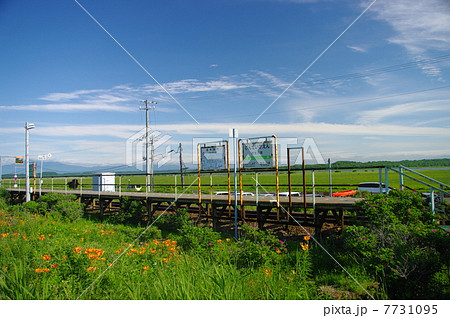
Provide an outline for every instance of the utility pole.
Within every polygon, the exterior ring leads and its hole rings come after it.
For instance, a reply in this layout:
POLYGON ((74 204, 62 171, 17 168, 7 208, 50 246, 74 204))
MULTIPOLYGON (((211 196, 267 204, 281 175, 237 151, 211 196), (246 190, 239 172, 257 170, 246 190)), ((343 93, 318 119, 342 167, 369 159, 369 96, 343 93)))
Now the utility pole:
POLYGON ((25 160, 26 168, 25 166, 26 174, 26 202, 30 202, 30 194, 29 165, 29 135, 28 131, 34 128, 35 128, 35 124, 26 122, 25 125, 25 160))
POLYGON ((146 112, 146 158, 145 156, 146 164, 146 180, 147 192, 152 191, 153 189, 153 157, 154 153, 153 144, 153 137, 152 135, 151 146, 151 172, 150 169, 150 161, 149 159, 150 155, 149 146, 150 142, 149 125, 149 110, 151 109, 155 109, 155 106, 150 106, 149 108, 149 104, 158 104, 155 102, 146 100, 140 101, 144 103, 145 103, 145 108, 143 107, 138 108, 141 110, 145 110, 146 112), (150 180, 150 176, 151 174, 151 178, 150 180))
POLYGON ((181 180, 181 184, 182 190, 184 187, 184 180, 183 169, 182 152, 182 145, 183 144, 179 143, 179 154, 180 168, 181 180))

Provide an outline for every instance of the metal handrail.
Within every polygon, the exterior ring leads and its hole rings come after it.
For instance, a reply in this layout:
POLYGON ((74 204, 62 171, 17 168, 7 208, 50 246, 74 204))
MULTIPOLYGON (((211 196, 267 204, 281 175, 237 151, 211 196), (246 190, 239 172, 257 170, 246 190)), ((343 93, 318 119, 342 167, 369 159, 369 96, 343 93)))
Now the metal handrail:
POLYGON ((399 167, 406 170, 414 173, 420 176, 438 184, 444 187, 449 188, 450 188, 450 186, 434 179, 420 173, 411 169, 400 165, 399 167))
MULTIPOLYGON (((450 192, 446 191, 442 189, 432 185, 416 178, 406 174, 401 174, 405 177, 407 177, 421 184, 429 187, 434 189, 447 195, 450 195, 450 192)), ((428 177, 425 176, 410 169, 406 169, 419 175, 437 183, 440 185, 447 187, 449 186, 445 184, 428 177)), ((388 169, 395 172, 399 174, 402 173, 397 170, 390 167, 387 167, 387 169, 388 169)))

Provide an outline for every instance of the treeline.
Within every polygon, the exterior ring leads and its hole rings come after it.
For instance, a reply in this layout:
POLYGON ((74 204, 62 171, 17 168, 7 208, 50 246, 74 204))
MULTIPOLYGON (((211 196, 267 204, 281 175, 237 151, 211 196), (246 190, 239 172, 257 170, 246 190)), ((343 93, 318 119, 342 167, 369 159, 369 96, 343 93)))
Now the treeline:
MULTIPOLYGON (((403 166, 412 168, 431 167, 450 167, 450 158, 444 159, 431 159, 413 160, 391 161, 371 161, 367 162, 347 161, 339 161, 332 163, 332 168, 367 168, 381 166, 387 166, 392 167, 403 166)), ((314 165, 307 165, 308 168, 324 168, 328 167, 328 164, 318 164, 314 165)), ((293 167, 301 168, 300 164, 293 167)))

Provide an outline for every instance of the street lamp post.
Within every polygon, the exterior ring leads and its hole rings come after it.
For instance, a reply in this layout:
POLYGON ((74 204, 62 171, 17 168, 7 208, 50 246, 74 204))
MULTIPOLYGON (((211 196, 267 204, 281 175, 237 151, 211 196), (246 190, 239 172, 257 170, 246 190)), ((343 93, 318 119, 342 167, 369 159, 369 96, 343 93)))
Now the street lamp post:
POLYGON ((29 170, 29 136, 28 131, 34 128, 35 128, 35 124, 26 122, 25 125, 25 156, 26 168, 25 166, 26 174, 26 202, 30 202, 30 189, 29 170))

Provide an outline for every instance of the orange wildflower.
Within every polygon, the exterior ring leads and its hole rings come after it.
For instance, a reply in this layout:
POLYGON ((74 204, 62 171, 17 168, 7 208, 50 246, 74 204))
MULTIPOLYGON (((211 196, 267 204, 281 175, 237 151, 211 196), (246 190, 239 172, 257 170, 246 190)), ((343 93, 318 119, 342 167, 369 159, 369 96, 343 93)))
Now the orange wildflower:
POLYGON ((226 238, 226 242, 230 242, 232 240, 230 238, 226 238))
POLYGON ((220 239, 216 241, 218 242, 216 243, 221 243, 223 241, 220 239))
POLYGON ((265 269, 265 274, 266 276, 270 276, 272 274, 272 270, 270 269, 265 269))
POLYGON ((277 254, 281 254, 282 253, 281 250, 277 249, 276 252, 277 254))
POLYGON ((80 247, 75 247, 73 250, 74 253, 76 254, 82 251, 84 249, 80 247))
POLYGON ((304 251, 308 250, 309 246, 307 243, 300 242, 300 245, 304 251))
POLYGON ((36 273, 41 273, 47 272, 51 271, 47 268, 43 268, 43 269, 38 268, 36 269, 35 270, 36 273))
POLYGON ((43 258, 41 259, 46 260, 50 260, 52 257, 49 255, 47 254, 41 257, 43 258))
POLYGON ((95 271, 96 269, 96 267, 92 267, 92 266, 88 268, 87 271, 95 271))
POLYGON ((56 264, 52 264, 50 267, 54 269, 55 269, 60 265, 56 264))
POLYGON ((143 270, 145 271, 149 269, 149 266, 143 266, 143 270))
POLYGON ((167 262, 167 258, 162 258, 162 262, 167 262))
POLYGON ((311 236, 307 235, 302 238, 306 241, 309 241, 311 238, 311 236))

